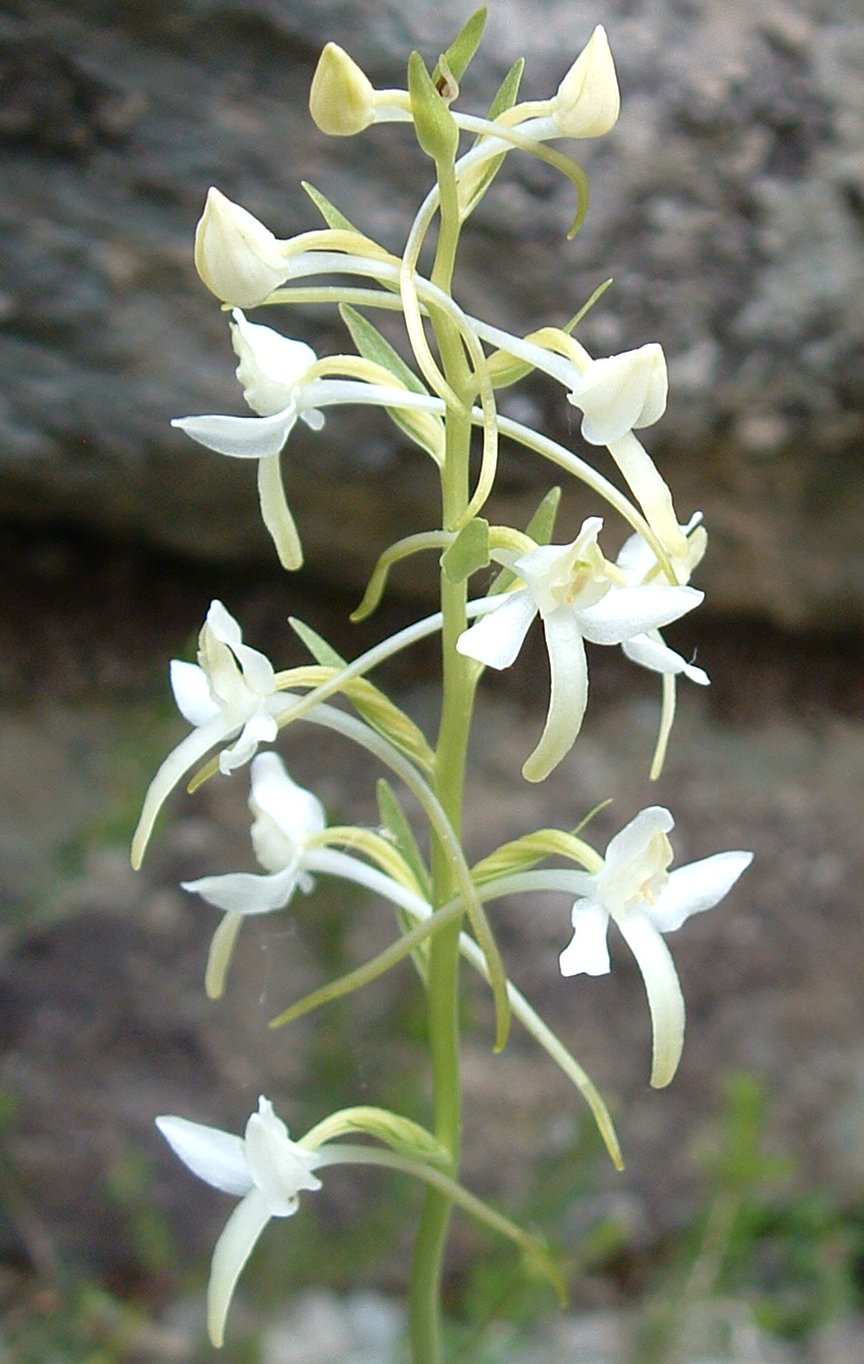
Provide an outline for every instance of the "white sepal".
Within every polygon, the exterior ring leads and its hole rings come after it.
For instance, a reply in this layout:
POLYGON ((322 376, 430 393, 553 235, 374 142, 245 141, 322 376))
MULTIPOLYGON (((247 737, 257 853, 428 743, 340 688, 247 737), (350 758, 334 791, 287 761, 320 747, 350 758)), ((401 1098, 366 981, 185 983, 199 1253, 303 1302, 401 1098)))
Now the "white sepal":
POLYGON ((199 665, 176 659, 169 662, 169 678, 176 705, 182 716, 191 724, 197 727, 203 725, 220 714, 220 708, 212 698, 206 673, 199 665))
POLYGON ((563 976, 568 977, 578 974, 597 976, 609 973, 611 967, 607 939, 609 913, 589 898, 575 901, 572 910, 573 936, 569 944, 564 948, 559 957, 559 966, 563 976))
POLYGON ((654 672, 673 675, 682 674, 698 685, 709 685, 710 679, 706 672, 694 664, 687 662, 685 658, 668 647, 659 635, 640 634, 624 641, 622 648, 625 655, 632 661, 654 672))
POLYGON ((170 425, 183 431, 198 443, 213 451, 233 458, 260 459, 276 455, 282 450, 296 422, 297 410, 293 401, 286 409, 266 417, 243 417, 215 414, 173 419, 170 425))
POLYGON ((720 853, 671 871, 666 885, 647 912, 655 926, 664 933, 677 930, 691 916, 714 907, 724 898, 753 860, 753 853, 748 851, 729 851, 720 853))
POLYGON ((272 912, 286 907, 297 889, 299 877, 295 868, 291 867, 276 873, 264 875, 252 873, 230 873, 182 882, 181 886, 185 891, 199 895, 210 904, 226 913, 248 916, 272 912))
POLYGON ((584 637, 590 642, 607 645, 620 645, 632 637, 673 622, 699 605, 704 598, 704 593, 694 588, 659 585, 655 587, 615 587, 595 606, 584 608, 580 613, 580 621, 584 637))
POLYGON ((156 1118, 157 1127, 174 1152, 193 1174, 213 1187, 236 1196, 243 1196, 251 1190, 253 1182, 245 1157, 243 1139, 218 1129, 171 1115, 156 1118))
POLYGON ((520 651, 528 630, 537 613, 537 608, 528 590, 520 590, 501 597, 500 604, 484 615, 459 636, 456 647, 459 653, 498 670, 511 666, 520 651))

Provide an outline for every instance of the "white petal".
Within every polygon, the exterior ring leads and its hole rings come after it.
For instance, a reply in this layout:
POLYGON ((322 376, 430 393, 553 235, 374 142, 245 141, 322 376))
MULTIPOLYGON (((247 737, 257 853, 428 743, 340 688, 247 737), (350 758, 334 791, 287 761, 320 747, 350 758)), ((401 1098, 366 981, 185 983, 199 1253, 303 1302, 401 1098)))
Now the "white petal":
POLYGON ((559 964, 562 975, 567 977, 582 973, 594 976, 606 974, 610 971, 610 961, 607 942, 607 934, 609 919, 608 912, 593 900, 576 900, 572 909, 573 938, 559 956, 559 964))
POLYGON ((272 912, 283 908, 289 903, 297 884, 297 871, 293 866, 282 871, 264 875, 252 873, 229 873, 224 875, 207 877, 181 883, 183 889, 199 895, 212 905, 230 914, 251 915, 272 912))
POLYGON ((238 728, 227 723, 224 716, 219 714, 214 719, 192 731, 163 761, 152 780, 146 794, 140 818, 132 840, 131 858, 134 868, 139 867, 156 818, 164 802, 175 786, 179 784, 190 770, 198 765, 212 748, 225 741, 238 728))
POLYGON ((259 1104, 259 1111, 251 1116, 246 1127, 246 1153, 253 1179, 266 1198, 271 1215, 283 1217, 292 1215, 297 1209, 300 1190, 318 1190, 322 1183, 312 1171, 319 1160, 316 1152, 306 1150, 291 1140, 285 1127, 273 1112, 269 1102, 262 1099, 259 1104))
POLYGON ((160 1116, 155 1121, 159 1130, 177 1156, 196 1176, 217 1189, 238 1196, 244 1196, 253 1188, 253 1181, 245 1156, 243 1139, 238 1136, 175 1116, 160 1116))
POLYGON ((242 631, 238 622, 219 599, 214 599, 210 604, 205 620, 206 625, 216 640, 225 644, 233 650, 242 643, 242 631))
POLYGON ((641 534, 633 533, 623 544, 616 558, 616 566, 622 570, 631 584, 637 585, 643 581, 655 566, 657 562, 656 555, 641 534))
POLYGON ((300 418, 310 429, 317 432, 322 429, 325 424, 325 418, 323 413, 317 408, 311 408, 300 412, 300 418))
POLYGON ((207 676, 203 669, 197 665, 179 660, 171 660, 169 669, 170 683, 178 710, 189 723, 195 726, 203 725, 220 714, 220 708, 211 696, 207 676))
POLYGON ((703 599, 704 593, 689 587, 657 586, 638 586, 634 587, 614 587, 596 605, 580 609, 577 614, 585 640, 600 644, 621 644, 626 640, 671 623, 696 607, 703 599))
POLYGON ((219 758, 220 771, 226 775, 243 766, 254 756, 260 743, 270 743, 275 739, 278 732, 278 725, 272 714, 261 708, 249 718, 236 742, 232 747, 223 750, 219 758))
POLYGON ((273 667, 266 655, 239 640, 230 646, 242 670, 244 684, 259 697, 268 697, 272 694, 275 684, 275 676, 273 667))
POLYGON ((502 604, 483 616, 459 636, 456 646, 458 652, 479 662, 499 670, 510 667, 520 651, 528 630, 537 613, 537 608, 530 594, 525 590, 518 590, 502 598, 502 604))
POLYGON ((224 415, 211 415, 174 419, 170 424, 183 431, 193 439, 207 448, 229 457, 255 459, 275 455, 281 451, 296 421, 296 409, 293 404, 289 408, 268 417, 240 417, 224 415))
POLYGON ((258 489, 262 518, 276 548, 281 566, 290 571, 298 569, 303 563, 303 554, 297 529, 286 499, 280 465, 280 454, 260 459, 258 465, 258 489))
POLYGON ((580 730, 587 702, 588 686, 587 661, 576 612, 567 606, 550 613, 543 621, 551 674, 549 707, 543 732, 537 746, 523 766, 522 773, 527 781, 543 781, 570 750, 580 730))
POLYGON ((290 408, 296 401, 294 390, 303 373, 316 363, 317 357, 313 349, 305 343, 283 336, 270 327, 249 322, 238 307, 232 311, 231 336, 232 344, 239 360, 236 375, 244 391, 244 397, 250 408, 260 416, 270 416, 290 408))
POLYGON ((674 820, 669 810, 661 806, 650 806, 641 811, 610 840, 604 856, 604 871, 613 872, 639 859, 657 834, 668 834, 674 826, 674 820))
POLYGON ((660 933, 646 915, 634 912, 622 915, 616 922, 635 957, 644 981, 652 1021, 653 1053, 651 1085, 657 1088, 663 1087, 671 1081, 677 1069, 683 1047, 685 1008, 679 981, 672 958, 660 933))
POLYGON ((326 828, 326 816, 323 805, 314 793, 300 786, 290 778, 279 755, 275 753, 264 753, 254 759, 251 769, 251 799, 258 811, 268 816, 286 837, 299 843, 326 828))
POLYGON ((721 901, 753 860, 752 851, 729 851, 717 854, 674 870, 670 873, 668 882, 649 911, 650 919, 661 932, 669 932, 678 929, 691 915, 710 909, 721 901))
POLYGON ((213 1345, 218 1348, 223 1344, 226 1318, 237 1281, 260 1235, 270 1218, 270 1214, 266 1198, 258 1189, 253 1189, 234 1210, 218 1240, 214 1252, 208 1289, 208 1331, 213 1345))
POLYGON ((623 650, 626 656, 632 661, 655 672, 674 675, 683 674, 690 680, 700 685, 709 685, 710 679, 704 670, 688 662, 679 654, 667 646, 659 636, 655 637, 643 634, 624 641, 623 650))

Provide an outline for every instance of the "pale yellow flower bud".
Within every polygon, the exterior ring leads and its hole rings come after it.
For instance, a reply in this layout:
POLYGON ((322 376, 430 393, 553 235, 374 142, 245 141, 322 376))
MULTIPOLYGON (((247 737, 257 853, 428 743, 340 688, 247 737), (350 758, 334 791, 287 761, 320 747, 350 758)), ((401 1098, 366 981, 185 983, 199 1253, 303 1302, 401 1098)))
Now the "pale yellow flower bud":
POLYGON ((329 41, 322 51, 313 79, 309 102, 311 116, 320 130, 328 135, 349 136, 359 133, 374 122, 375 89, 357 63, 337 44, 329 41))
POLYGON ((561 136, 578 137, 599 136, 609 131, 617 121, 620 108, 620 94, 613 60, 605 30, 602 26, 597 26, 588 42, 560 84, 554 102, 554 116, 561 136))
POLYGON ((240 307, 251 307, 261 303, 286 279, 288 268, 276 237, 248 211, 231 201, 218 190, 211 187, 195 235, 194 259, 197 272, 208 289, 221 301, 240 307))

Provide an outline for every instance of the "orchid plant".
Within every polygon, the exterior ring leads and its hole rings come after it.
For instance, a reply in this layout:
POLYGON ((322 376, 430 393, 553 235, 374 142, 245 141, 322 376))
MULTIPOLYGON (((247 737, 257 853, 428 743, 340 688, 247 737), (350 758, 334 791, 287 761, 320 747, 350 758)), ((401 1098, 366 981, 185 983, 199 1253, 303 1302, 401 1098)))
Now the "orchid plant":
POLYGON ((494 933, 494 908, 506 897, 558 891, 571 906, 572 938, 562 929, 559 969, 566 976, 609 972, 608 927, 613 921, 635 956, 644 980, 653 1036, 652 1085, 666 1086, 676 1073, 684 1037, 684 999, 664 936, 725 897, 752 858, 748 852, 727 851, 671 871, 673 814, 657 805, 635 814, 600 854, 577 828, 524 831, 471 865, 462 845, 468 745, 476 689, 485 670, 510 667, 537 617, 544 631, 551 681, 546 724, 522 771, 527 781, 541 782, 564 760, 578 739, 588 700, 587 647, 613 645, 663 678, 654 774, 660 770, 674 713, 677 677, 705 686, 708 675, 667 646, 660 631, 698 606, 704 594, 688 582, 707 545, 700 513, 680 521, 669 488, 637 434, 661 418, 667 399, 666 363, 659 344, 593 358, 573 334, 603 285, 569 322, 519 337, 464 311, 451 285, 462 229, 512 151, 539 157, 566 176, 579 197, 571 237, 586 210, 586 180, 580 165, 549 142, 602 136, 617 122, 620 93, 606 33, 598 26, 550 99, 518 102, 522 62, 509 71, 484 118, 457 109, 460 83, 480 40, 486 13, 474 14, 431 71, 412 53, 404 89, 376 90, 351 57, 332 42, 321 55, 311 89, 311 115, 323 133, 349 137, 384 121, 410 125, 435 172, 400 255, 357 228, 320 191, 304 186, 325 224, 285 241, 214 187, 209 193, 195 239, 195 264, 202 281, 225 307, 240 385, 251 415, 189 415, 173 424, 211 452, 256 463, 262 516, 282 566, 292 571, 303 563, 301 533, 289 507, 282 457, 298 419, 319 432, 329 407, 352 403, 384 407, 402 436, 438 469, 440 523, 383 548, 355 620, 374 612, 392 571, 409 555, 431 551, 440 561, 440 608, 347 663, 310 626, 291 621, 312 661, 282 670, 244 640, 240 626, 221 602, 213 601, 200 634, 198 661, 171 664, 174 699, 192 729, 161 765, 146 796, 131 855, 139 866, 161 807, 181 781, 250 776, 251 841, 259 868, 186 880, 183 888, 220 912, 204 977, 209 996, 223 993, 238 931, 245 916, 289 912, 296 894, 314 894, 317 877, 358 884, 393 907, 396 928, 390 947, 285 1009, 275 1027, 361 987, 410 957, 426 997, 432 1092, 428 1121, 377 1108, 357 1107, 333 1113, 296 1141, 263 1096, 240 1137, 175 1115, 157 1118, 160 1133, 194 1175, 240 1199, 215 1248, 209 1290, 208 1330, 220 1345, 237 1279, 269 1219, 292 1216, 331 1163, 376 1164, 417 1179, 426 1187, 411 1270, 409 1328, 413 1364, 441 1364, 440 1284, 451 1214, 458 1207, 512 1240, 563 1291, 559 1271, 541 1242, 459 1184, 463 1101, 458 1007, 463 960, 487 982, 495 1005, 495 1048, 503 1049, 514 1016, 585 1097, 615 1165, 622 1159, 607 1105, 574 1056, 509 978, 494 933), (323 725, 379 762, 379 828, 332 825, 317 796, 294 783, 274 745, 289 748, 295 722, 323 725), (586 514, 575 540, 553 539, 559 490, 552 488, 525 529, 495 524, 484 517, 503 437, 571 476, 586 514), (431 635, 439 635, 442 676, 440 720, 435 743, 368 676, 379 664, 431 635), (496 393, 534 371, 549 376, 581 414, 582 454, 499 412, 496 393), (354 351, 319 358, 309 345, 245 314, 303 303, 338 304, 354 351), (398 351, 370 319, 378 310, 402 315, 406 344, 398 351), (630 535, 616 559, 600 543, 606 514, 621 519, 630 535), (408 791, 426 829, 418 837, 396 792, 408 791), (597 448, 611 455, 614 479, 597 468, 597 448))

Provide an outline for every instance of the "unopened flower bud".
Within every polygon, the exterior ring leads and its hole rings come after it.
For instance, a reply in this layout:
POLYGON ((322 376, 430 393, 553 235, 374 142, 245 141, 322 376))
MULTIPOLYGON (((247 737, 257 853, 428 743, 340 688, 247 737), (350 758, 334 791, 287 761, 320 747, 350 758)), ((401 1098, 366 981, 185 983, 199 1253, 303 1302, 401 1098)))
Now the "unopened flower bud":
POLYGON ((554 117, 561 135, 578 138, 602 135, 610 130, 617 121, 620 108, 620 94, 613 60, 605 30, 602 26, 597 26, 588 42, 560 84, 554 103, 554 117))
POLYGON ((327 135, 350 136, 359 133, 374 122, 375 89, 357 63, 337 44, 329 41, 322 51, 313 79, 309 103, 311 115, 318 128, 327 135))
POLYGON ((276 237, 248 211, 231 201, 218 190, 211 186, 195 236, 194 259, 199 276, 210 291, 222 301, 240 307, 251 307, 261 303, 286 279, 288 269, 276 237))

